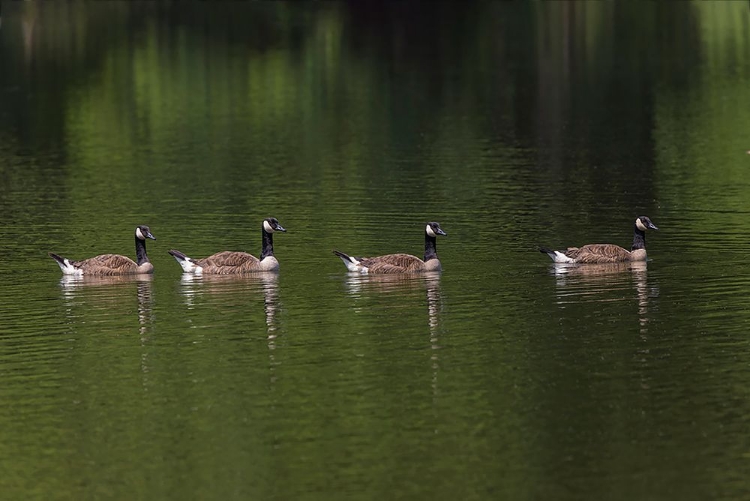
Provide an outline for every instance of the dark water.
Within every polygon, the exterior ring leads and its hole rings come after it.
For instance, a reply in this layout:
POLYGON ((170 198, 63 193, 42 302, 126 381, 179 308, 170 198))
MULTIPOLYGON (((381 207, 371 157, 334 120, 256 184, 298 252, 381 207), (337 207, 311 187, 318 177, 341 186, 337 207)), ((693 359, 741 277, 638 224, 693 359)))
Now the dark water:
POLYGON ((0 296, 0 490, 6 499, 746 499, 750 496, 750 275, 746 263, 750 226, 750 7, 747 2, 562 3, 410 3, 36 2, 3 2, 0 35, 0 253, 3 269, 0 296), (225 249, 260 252, 260 221, 272 214, 290 231, 275 237, 279 275, 221 279, 184 277, 167 250, 174 247, 198 258, 225 249), (408 278, 351 277, 330 249, 361 253, 421 252, 423 225, 437 219, 449 235, 438 242, 443 275, 408 278), (132 255, 135 225, 148 223, 158 240, 147 245, 156 273, 151 278, 64 281, 47 251, 78 259, 109 251, 132 255), (661 230, 648 233, 648 264, 583 268, 555 267, 536 247, 608 242, 629 246, 635 216, 649 215, 661 230))

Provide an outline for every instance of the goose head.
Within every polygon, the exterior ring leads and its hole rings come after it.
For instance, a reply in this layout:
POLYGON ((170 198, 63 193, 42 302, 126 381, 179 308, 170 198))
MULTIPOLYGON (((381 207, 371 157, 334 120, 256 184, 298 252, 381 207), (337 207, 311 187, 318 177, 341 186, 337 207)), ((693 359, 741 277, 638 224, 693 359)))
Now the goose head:
POLYGON ((144 225, 140 225, 136 227, 135 232, 136 237, 140 240, 145 241, 146 238, 157 240, 150 231, 149 227, 144 225))
POLYGON ((658 230, 658 227, 646 216, 639 216, 635 222, 637 228, 642 231, 646 231, 648 229, 658 230))
POLYGON ((266 233, 273 233, 276 231, 286 232, 286 230, 281 226, 279 222, 276 218, 271 217, 267 218, 263 221, 263 228, 266 233))
POLYGON ((434 238, 438 235, 446 236, 447 235, 440 227, 439 223, 435 222, 428 222, 426 228, 426 232, 429 236, 434 238))

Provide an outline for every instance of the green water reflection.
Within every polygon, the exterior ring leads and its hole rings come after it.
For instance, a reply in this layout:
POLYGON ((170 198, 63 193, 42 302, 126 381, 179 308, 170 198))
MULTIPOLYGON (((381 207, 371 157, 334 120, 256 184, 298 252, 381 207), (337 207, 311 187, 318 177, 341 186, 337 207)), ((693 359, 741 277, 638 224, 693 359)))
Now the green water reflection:
POLYGON ((0 35, 0 204, 4 276, 0 298, 0 490, 7 499, 742 499, 749 496, 750 353, 746 248, 749 220, 750 7, 747 2, 663 2, 419 3, 51 2, 3 2, 0 35), (271 215, 289 230, 275 245, 280 273, 247 277, 186 277, 166 251, 176 247, 201 257, 224 249, 259 253, 258 222, 271 215), (343 248, 355 255, 422 251, 424 222, 438 220, 449 236, 439 242, 442 276, 380 278, 349 275, 330 249, 343 248), (63 280, 48 250, 78 258, 109 252, 132 254, 132 227, 147 223, 160 238, 148 246, 154 277, 98 280, 63 280), (648 237, 649 263, 585 269, 553 266, 535 247, 630 242, 633 216, 649 214, 662 230, 648 237))

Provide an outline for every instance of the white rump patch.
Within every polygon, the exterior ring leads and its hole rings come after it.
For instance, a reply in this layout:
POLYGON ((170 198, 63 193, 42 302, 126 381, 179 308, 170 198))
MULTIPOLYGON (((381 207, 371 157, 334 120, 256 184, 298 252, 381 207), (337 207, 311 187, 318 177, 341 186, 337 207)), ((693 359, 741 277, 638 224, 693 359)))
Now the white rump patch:
POLYGON ((358 260, 352 257, 350 257, 347 259, 342 256, 339 256, 342 261, 345 265, 349 271, 356 272, 366 273, 369 271, 367 268, 360 265, 358 260))
POLYGON ((74 267, 68 259, 64 257, 64 263, 57 263, 61 270, 64 275, 75 276, 79 276, 77 277, 83 276, 83 272, 81 269, 74 267))
POLYGON ((274 233, 275 230, 274 230, 268 222, 268 221, 263 220, 263 225, 264 231, 266 231, 268 233, 274 233))
POLYGON ((189 273, 202 274, 203 268, 195 264, 191 258, 187 257, 183 259, 177 256, 173 256, 180 265, 185 273, 189 273))
POLYGON ((351 260, 346 260, 342 259, 342 260, 349 271, 362 272, 362 271, 367 272, 367 269, 359 265, 359 262, 352 258, 351 260))
POLYGON ((426 227, 426 232, 429 236, 434 238, 437 236, 429 224, 426 227))
POLYGON ((178 261, 182 268, 184 272, 189 273, 202 274, 203 268, 193 263, 189 258, 184 260, 178 260, 178 261))
POLYGON ((575 263, 575 260, 567 256, 562 252, 558 251, 553 251, 553 256, 551 256, 554 262, 559 263, 575 263))
POLYGON ((145 240, 145 238, 141 231, 139 227, 137 227, 135 231, 135 234, 137 238, 141 240, 145 240))
POLYGON ((648 228, 644 225, 643 224, 640 218, 637 218, 636 221, 636 225, 638 229, 642 231, 646 231, 647 229, 648 228))

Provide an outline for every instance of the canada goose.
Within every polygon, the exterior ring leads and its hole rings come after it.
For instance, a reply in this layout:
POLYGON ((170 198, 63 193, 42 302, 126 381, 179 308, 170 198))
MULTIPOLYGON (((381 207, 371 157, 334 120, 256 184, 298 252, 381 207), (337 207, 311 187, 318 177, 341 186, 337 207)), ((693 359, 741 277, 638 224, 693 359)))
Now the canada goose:
POLYGON ((548 254, 556 263, 566 263, 595 264, 634 261, 645 261, 647 257, 645 246, 645 233, 647 229, 659 230, 647 216, 638 216, 635 221, 633 243, 630 251, 613 244, 590 244, 579 248, 571 247, 564 250, 556 251, 541 247, 540 252, 548 254))
POLYGON ((73 261, 50 252, 49 256, 57 262, 64 275, 87 276, 104 276, 121 275, 144 274, 153 273, 154 269, 147 256, 145 238, 156 239, 151 233, 148 226, 140 225, 135 228, 135 244, 137 263, 125 256, 114 254, 105 254, 79 261, 73 261))
POLYGON ((349 271, 355 271, 363 273, 391 274, 436 271, 441 271, 441 265, 436 252, 436 235, 446 235, 437 222, 428 222, 425 231, 425 249, 424 260, 412 255, 400 253, 371 257, 352 257, 337 250, 332 250, 344 263, 349 271))
POLYGON ((205 274, 237 274, 253 272, 278 271, 279 263, 274 256, 272 234, 277 231, 286 232, 277 219, 271 217, 262 221, 262 252, 259 259, 252 255, 244 252, 223 251, 201 259, 192 259, 176 249, 168 251, 177 261, 186 273, 205 274))

